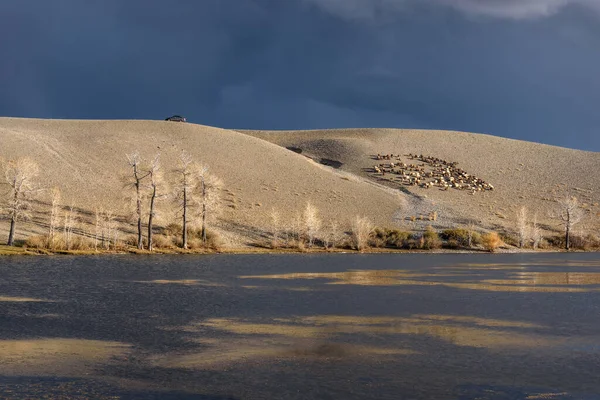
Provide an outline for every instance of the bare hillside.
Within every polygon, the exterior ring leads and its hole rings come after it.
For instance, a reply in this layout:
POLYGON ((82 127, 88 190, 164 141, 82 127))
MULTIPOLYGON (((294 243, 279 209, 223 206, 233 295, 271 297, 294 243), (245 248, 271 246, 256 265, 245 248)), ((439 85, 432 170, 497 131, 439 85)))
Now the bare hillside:
MULTIPOLYGON (((403 203, 403 197, 396 192, 359 179, 342 175, 303 156, 266 141, 238 132, 191 124, 160 121, 91 121, 0 118, 0 157, 7 159, 26 156, 35 160, 41 167, 40 181, 45 188, 56 186, 62 188, 64 205, 74 205, 90 218, 96 207, 111 208, 123 215, 127 214, 127 193, 123 188, 121 177, 127 172, 126 154, 137 150, 147 160, 160 151, 164 170, 168 172, 176 167, 179 154, 184 150, 193 156, 195 160, 208 165, 212 173, 224 180, 222 196, 225 205, 220 224, 234 245, 244 245, 256 232, 255 227, 267 229, 272 209, 280 212, 284 223, 289 222, 309 201, 317 207, 325 220, 334 219, 343 224, 357 215, 368 215, 379 225, 390 225, 403 203)), ((162 225, 174 221, 173 205, 163 201, 162 225)), ((19 230, 20 238, 31 230, 40 232, 43 218, 41 214, 36 224, 29 224, 27 231, 19 230)), ((0 227, 0 241, 5 241, 8 227, 4 222, 0 227)))
MULTIPOLYGON (((251 135, 293 150, 313 159, 357 175, 401 190, 409 195, 430 200, 433 208, 439 212, 439 223, 450 225, 462 224, 471 221, 488 228, 514 227, 517 210, 523 206, 528 207, 531 218, 535 214, 549 228, 556 228, 557 200, 569 195, 577 196, 587 214, 586 222, 580 226, 583 230, 598 229, 600 193, 600 153, 587 152, 473 133, 442 131, 384 129, 341 129, 337 130, 298 131, 245 131, 251 135), (407 164, 424 164, 417 158, 422 155, 456 163, 458 167, 492 185, 495 190, 473 193, 467 190, 443 190, 438 187, 426 188, 400 184, 393 174, 382 175, 373 171, 375 165, 403 162, 407 164), (392 161, 375 159, 379 155, 395 154, 392 161), (418 156, 413 159, 409 154, 418 156)), ((404 218, 407 225, 415 225, 408 221, 411 216, 422 211, 406 208, 404 218)))
MULTIPOLYGON (((224 205, 218 227, 233 246, 243 246, 260 238, 261 231, 269 231, 271 211, 277 211, 288 226, 309 201, 317 207, 325 223, 335 221, 345 227, 358 215, 367 216, 380 226, 399 226, 405 229, 422 229, 428 225, 438 228, 474 223, 484 229, 513 228, 517 208, 525 205, 550 229, 559 226, 552 214, 556 212, 556 200, 568 194, 577 195, 587 215, 585 229, 598 229, 600 154, 573 150, 483 135, 457 132, 377 129, 269 132, 228 130, 192 124, 160 121, 95 121, 0 118, 0 158, 9 159, 28 156, 41 166, 39 181, 42 188, 61 187, 63 194, 63 205, 74 205, 89 223, 96 208, 111 209, 124 218, 130 211, 128 193, 123 187, 122 177, 127 173, 126 154, 137 150, 147 161, 160 151, 164 170, 172 183, 175 178, 171 173, 177 165, 178 156, 185 150, 225 182, 221 195, 224 205), (394 174, 376 173, 374 166, 389 163, 424 164, 408 154, 434 157, 457 164, 461 169, 493 186, 495 190, 485 190, 474 193, 456 189, 427 188, 402 184, 394 174), (376 160, 378 155, 394 154, 394 160, 376 160)), ((20 224, 18 237, 45 230, 45 215, 49 194, 49 190, 40 192, 38 212, 30 224, 20 224)), ((159 226, 178 221, 175 207, 168 201, 162 201, 159 226)), ((0 227, 0 243, 6 239, 8 224, 2 223, 0 227)))

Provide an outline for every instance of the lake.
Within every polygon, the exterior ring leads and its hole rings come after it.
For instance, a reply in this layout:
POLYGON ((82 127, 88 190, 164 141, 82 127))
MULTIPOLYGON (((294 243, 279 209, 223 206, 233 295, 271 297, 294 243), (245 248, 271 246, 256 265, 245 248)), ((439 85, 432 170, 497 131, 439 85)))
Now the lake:
POLYGON ((592 253, 540 254, 392 254, 101 256, 0 257, 0 398, 136 399, 600 399, 600 254, 592 253))

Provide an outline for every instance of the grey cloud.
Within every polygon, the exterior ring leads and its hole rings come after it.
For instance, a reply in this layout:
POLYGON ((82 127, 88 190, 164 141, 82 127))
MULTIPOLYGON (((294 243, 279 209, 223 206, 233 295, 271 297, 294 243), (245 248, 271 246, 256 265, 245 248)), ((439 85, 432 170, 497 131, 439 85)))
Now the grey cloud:
POLYGON ((388 18, 390 12, 395 13, 411 10, 417 7, 430 6, 438 6, 455 9, 471 16, 483 16, 499 18, 522 19, 544 17, 552 15, 569 5, 579 5, 600 11, 600 3, 596 0, 303 0, 308 4, 316 6, 330 14, 348 20, 372 20, 378 18, 388 18))
POLYGON ((170 114, 184 114, 191 122, 224 127, 254 129, 294 129, 348 127, 403 127, 466 130, 600 151, 600 140, 596 134, 600 116, 593 107, 600 102, 600 83, 596 78, 600 65, 598 15, 580 7, 563 7, 563 2, 540 2, 549 8, 529 8, 504 0, 502 8, 517 16, 517 9, 550 17, 523 21, 499 18, 484 24, 453 10, 472 10, 470 15, 498 13, 499 2, 467 0, 337 0, 299 0, 177 0, 168 6, 160 0, 103 0, 90 9, 78 0, 57 0, 51 7, 46 0, 0 1, 0 31, 7 40, 0 41, 0 53, 9 55, 0 66, 0 115, 63 118, 137 118, 160 119, 170 114), (376 23, 348 22, 367 17, 376 23))

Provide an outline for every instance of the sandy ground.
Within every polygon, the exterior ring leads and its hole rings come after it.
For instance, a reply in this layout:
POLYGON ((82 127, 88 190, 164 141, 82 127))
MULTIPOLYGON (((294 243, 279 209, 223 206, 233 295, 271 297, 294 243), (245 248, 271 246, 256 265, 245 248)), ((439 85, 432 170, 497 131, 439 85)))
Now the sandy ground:
POLYGON ((600 212, 600 176, 596 173, 600 168, 600 153, 587 152, 481 134, 443 131, 384 129, 342 129, 338 130, 297 131, 246 131, 246 133, 297 151, 302 150, 302 154, 317 160, 336 164, 341 170, 397 188, 401 187, 369 171, 374 164, 390 162, 373 160, 372 156, 379 154, 400 154, 404 163, 418 163, 405 156, 412 153, 440 158, 450 162, 457 162, 459 167, 493 185, 496 190, 472 195, 465 191, 454 190, 444 191, 437 188, 403 187, 411 193, 406 197, 413 200, 412 205, 405 208, 400 219, 408 227, 415 225, 405 221, 412 215, 418 215, 429 208, 439 214, 438 225, 453 225, 470 222, 492 229, 514 228, 517 210, 524 206, 528 208, 530 219, 536 213, 539 221, 551 229, 560 226, 555 217, 558 212, 557 199, 562 199, 568 195, 577 197, 586 213, 585 223, 580 226, 583 230, 593 230, 598 228, 600 212))
MULTIPOLYGON (((556 206, 556 199, 571 193, 580 197, 587 214, 586 229, 598 227, 600 177, 596 173, 600 168, 600 154, 573 150, 476 134, 454 132, 372 129, 295 132, 241 132, 185 123, 157 121, 95 121, 0 118, 0 157, 6 159, 28 156, 42 166, 39 180, 43 188, 60 187, 63 193, 63 204, 77 207, 84 220, 91 221, 97 208, 111 209, 121 215, 128 215, 130 194, 123 187, 122 177, 127 174, 126 154, 137 150, 148 161, 160 152, 166 179, 173 183, 179 154, 185 150, 224 181, 223 212, 220 218, 220 229, 232 245, 238 246, 260 238, 256 228, 269 230, 271 211, 280 212, 282 223, 287 224, 310 202, 317 207, 325 223, 334 220, 343 226, 359 215, 369 216, 379 226, 398 226, 408 229, 420 229, 431 223, 438 228, 472 222, 485 228, 496 229, 514 225, 516 210, 523 205, 537 211, 539 220, 552 229, 558 223, 550 217, 556 206), (379 153, 419 153, 459 162, 459 166, 493 184, 497 190, 472 196, 465 192, 415 188, 401 188, 366 171, 376 162, 370 156, 379 153), (426 215, 435 211, 439 217, 435 222, 410 221, 411 216, 426 215), (322 165, 323 158, 341 163, 341 169, 322 165)), ((44 212, 39 213, 34 224, 21 225, 19 237, 44 230, 44 212)), ((159 225, 175 221, 175 206, 168 201, 162 201, 159 225)), ((0 226, 0 241, 5 241, 8 226, 4 222, 0 226)), ((38 198, 43 203, 49 200, 49 190, 38 198)), ((45 211, 44 204, 37 209, 45 211)))

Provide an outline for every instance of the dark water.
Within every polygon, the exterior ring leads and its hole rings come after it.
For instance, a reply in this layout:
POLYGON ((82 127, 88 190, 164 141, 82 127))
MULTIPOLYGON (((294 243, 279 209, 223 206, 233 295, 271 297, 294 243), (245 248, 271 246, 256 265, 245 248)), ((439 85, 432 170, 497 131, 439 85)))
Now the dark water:
POLYGON ((0 258, 0 398, 99 399, 520 399, 600 399, 600 254, 463 255, 287 255, 43 257, 0 258))

